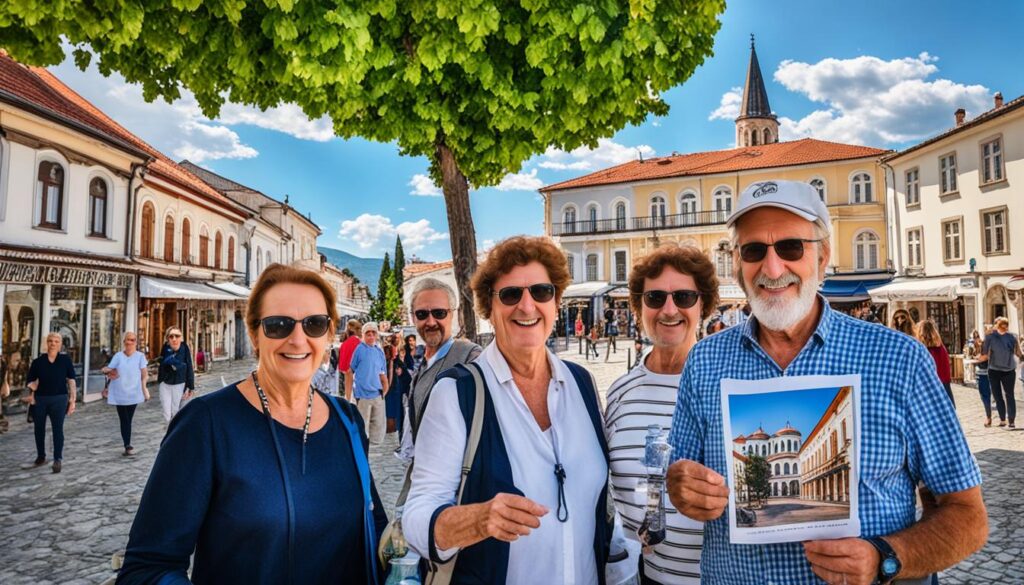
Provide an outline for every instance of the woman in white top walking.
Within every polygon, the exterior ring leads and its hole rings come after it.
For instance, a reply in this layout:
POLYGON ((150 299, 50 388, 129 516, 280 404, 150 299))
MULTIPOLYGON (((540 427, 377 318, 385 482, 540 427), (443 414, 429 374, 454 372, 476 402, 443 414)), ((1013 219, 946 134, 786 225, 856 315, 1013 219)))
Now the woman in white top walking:
POLYGON ((137 350, 137 334, 129 330, 123 337, 123 350, 114 355, 109 364, 101 370, 110 381, 108 388, 104 389, 102 395, 108 400, 108 404, 115 405, 120 423, 120 430, 124 446, 123 456, 135 455, 131 443, 132 421, 137 405, 149 399, 150 393, 146 387, 147 373, 147 361, 145 356, 137 350))
MULTIPOLYGON (((654 347, 634 369, 614 382, 608 390, 605 427, 611 457, 611 477, 616 506, 627 534, 635 540, 645 516, 647 493, 637 493, 637 484, 647 473, 641 461, 644 457, 645 439, 649 425, 657 425, 667 431, 671 426, 682 370, 689 352, 696 342, 696 334, 703 320, 708 318, 718 303, 718 283, 713 265, 701 251, 693 247, 665 244, 635 263, 629 277, 630 304, 654 347)), ((699 566, 702 543, 703 525, 680 514, 673 507, 666 507, 666 536, 662 542, 646 549, 641 567, 641 581, 645 584, 700 584, 699 566)))

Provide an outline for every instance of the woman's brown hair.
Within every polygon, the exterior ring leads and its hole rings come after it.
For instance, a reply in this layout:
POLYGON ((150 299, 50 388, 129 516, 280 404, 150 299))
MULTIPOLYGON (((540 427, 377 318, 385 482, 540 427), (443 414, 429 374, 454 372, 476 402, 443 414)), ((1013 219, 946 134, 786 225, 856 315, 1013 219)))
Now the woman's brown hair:
POLYGON ((471 282, 471 287, 474 293, 476 310, 482 319, 491 319, 493 285, 503 275, 509 273, 515 266, 523 266, 535 261, 544 266, 551 284, 555 287, 555 303, 560 302, 563 292, 570 282, 566 258, 562 251, 547 237, 515 236, 502 241, 492 248, 484 262, 479 266, 471 282))
POLYGON ((934 323, 930 319, 925 319, 916 324, 916 337, 927 347, 937 347, 943 345, 941 337, 934 323))
MULTIPOLYGON (((309 285, 317 288, 323 296, 326 304, 327 312, 331 320, 332 326, 336 326, 338 319, 335 293, 331 286, 317 273, 309 270, 288 266, 278 263, 273 263, 262 272, 253 288, 249 298, 246 314, 246 323, 250 335, 255 339, 261 318, 262 301, 267 292, 274 286, 282 284, 292 284, 309 285)), ((333 328, 327 332, 333 336, 333 328)))
POLYGON ((692 246, 682 246, 672 242, 661 245, 650 253, 636 260, 629 275, 628 286, 630 294, 630 306, 636 316, 641 314, 645 279, 659 277, 666 267, 671 267, 680 273, 693 276, 701 302, 701 319, 707 319, 718 306, 719 284, 714 265, 702 251, 692 246))

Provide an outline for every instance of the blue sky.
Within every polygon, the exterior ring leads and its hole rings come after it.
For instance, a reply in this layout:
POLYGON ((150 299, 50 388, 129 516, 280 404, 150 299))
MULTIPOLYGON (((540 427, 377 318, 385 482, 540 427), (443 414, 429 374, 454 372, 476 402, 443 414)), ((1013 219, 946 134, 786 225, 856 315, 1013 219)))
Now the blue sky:
POLYGON ((760 426, 767 433, 771 435, 785 426, 787 422, 800 431, 804 440, 820 419, 825 410, 838 393, 839 388, 821 388, 823 389, 797 390, 749 395, 734 395, 729 397, 730 418, 733 438, 740 434, 749 435, 760 426))
MULTIPOLYGON (((670 115, 621 130, 593 151, 539 153, 498 188, 483 188, 470 195, 479 245, 484 247, 511 234, 542 234, 543 208, 536 188, 635 158, 640 151, 646 156, 729 148, 733 143, 736 105, 749 58, 749 33, 756 33, 758 55, 773 110, 781 118, 783 140, 807 137, 898 149, 951 127, 955 108, 966 107, 969 118, 991 108, 993 94, 1000 90, 1007 101, 1024 94, 1024 76, 1017 74, 1024 52, 1017 28, 1024 20, 1024 2, 982 2, 971 5, 943 0, 849 2, 733 0, 728 3, 715 44, 715 53, 687 82, 663 95, 671 107, 670 115)), ((426 179, 427 159, 402 157, 393 145, 332 138, 328 121, 308 121, 293 106, 262 113, 240 106, 227 106, 216 121, 204 119, 188 96, 173 105, 143 103, 140 90, 115 77, 106 80, 93 70, 82 74, 68 62, 53 69, 61 79, 131 130, 173 158, 187 158, 228 177, 279 198, 289 193, 292 204, 320 224, 324 232, 318 243, 365 257, 381 257, 400 233, 408 251, 430 261, 451 258, 444 201, 426 179)))

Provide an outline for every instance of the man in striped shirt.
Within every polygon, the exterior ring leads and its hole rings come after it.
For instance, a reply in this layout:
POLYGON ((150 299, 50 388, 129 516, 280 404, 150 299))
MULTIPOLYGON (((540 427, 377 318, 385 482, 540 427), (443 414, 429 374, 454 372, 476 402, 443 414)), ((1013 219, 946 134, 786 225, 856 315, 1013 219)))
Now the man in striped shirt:
MULTIPOLYGON (((696 333, 703 319, 707 318, 717 305, 718 285, 714 267, 705 255, 697 248, 666 244, 634 264, 629 280, 632 310, 639 316, 643 331, 652 339, 653 349, 634 369, 613 383, 608 392, 605 425, 609 448, 614 500, 626 533, 635 540, 644 518, 647 495, 637 490, 639 480, 644 479, 646 472, 642 462, 648 425, 658 425, 666 431, 671 425, 681 373, 689 350, 696 342, 696 333)), ((700 584, 699 564, 702 544, 703 524, 685 517, 669 506, 666 512, 666 539, 648 548, 641 565, 642 584, 700 584)))

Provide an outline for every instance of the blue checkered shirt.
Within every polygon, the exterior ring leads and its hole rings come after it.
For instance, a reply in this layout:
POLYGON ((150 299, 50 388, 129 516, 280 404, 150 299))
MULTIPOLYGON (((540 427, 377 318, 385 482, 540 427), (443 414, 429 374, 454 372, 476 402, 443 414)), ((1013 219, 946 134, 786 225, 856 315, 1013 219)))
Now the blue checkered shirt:
MULTIPOLYGON (((920 480, 936 495, 966 490, 982 483, 979 468, 967 444, 955 412, 936 373, 934 363, 924 346, 910 336, 833 311, 822 298, 824 307, 820 321, 810 340, 788 367, 783 371, 756 342, 756 318, 704 339, 694 346, 683 371, 670 437, 675 459, 695 460, 727 477, 727 461, 723 443, 720 380, 724 378, 756 380, 783 376, 860 374, 862 386, 859 510, 862 536, 886 535, 903 530, 915 521, 915 489, 920 480)), ((800 543, 753 545, 730 544, 728 514, 706 524, 701 566, 702 583, 738 585, 789 585, 821 582, 813 573, 800 543)))

